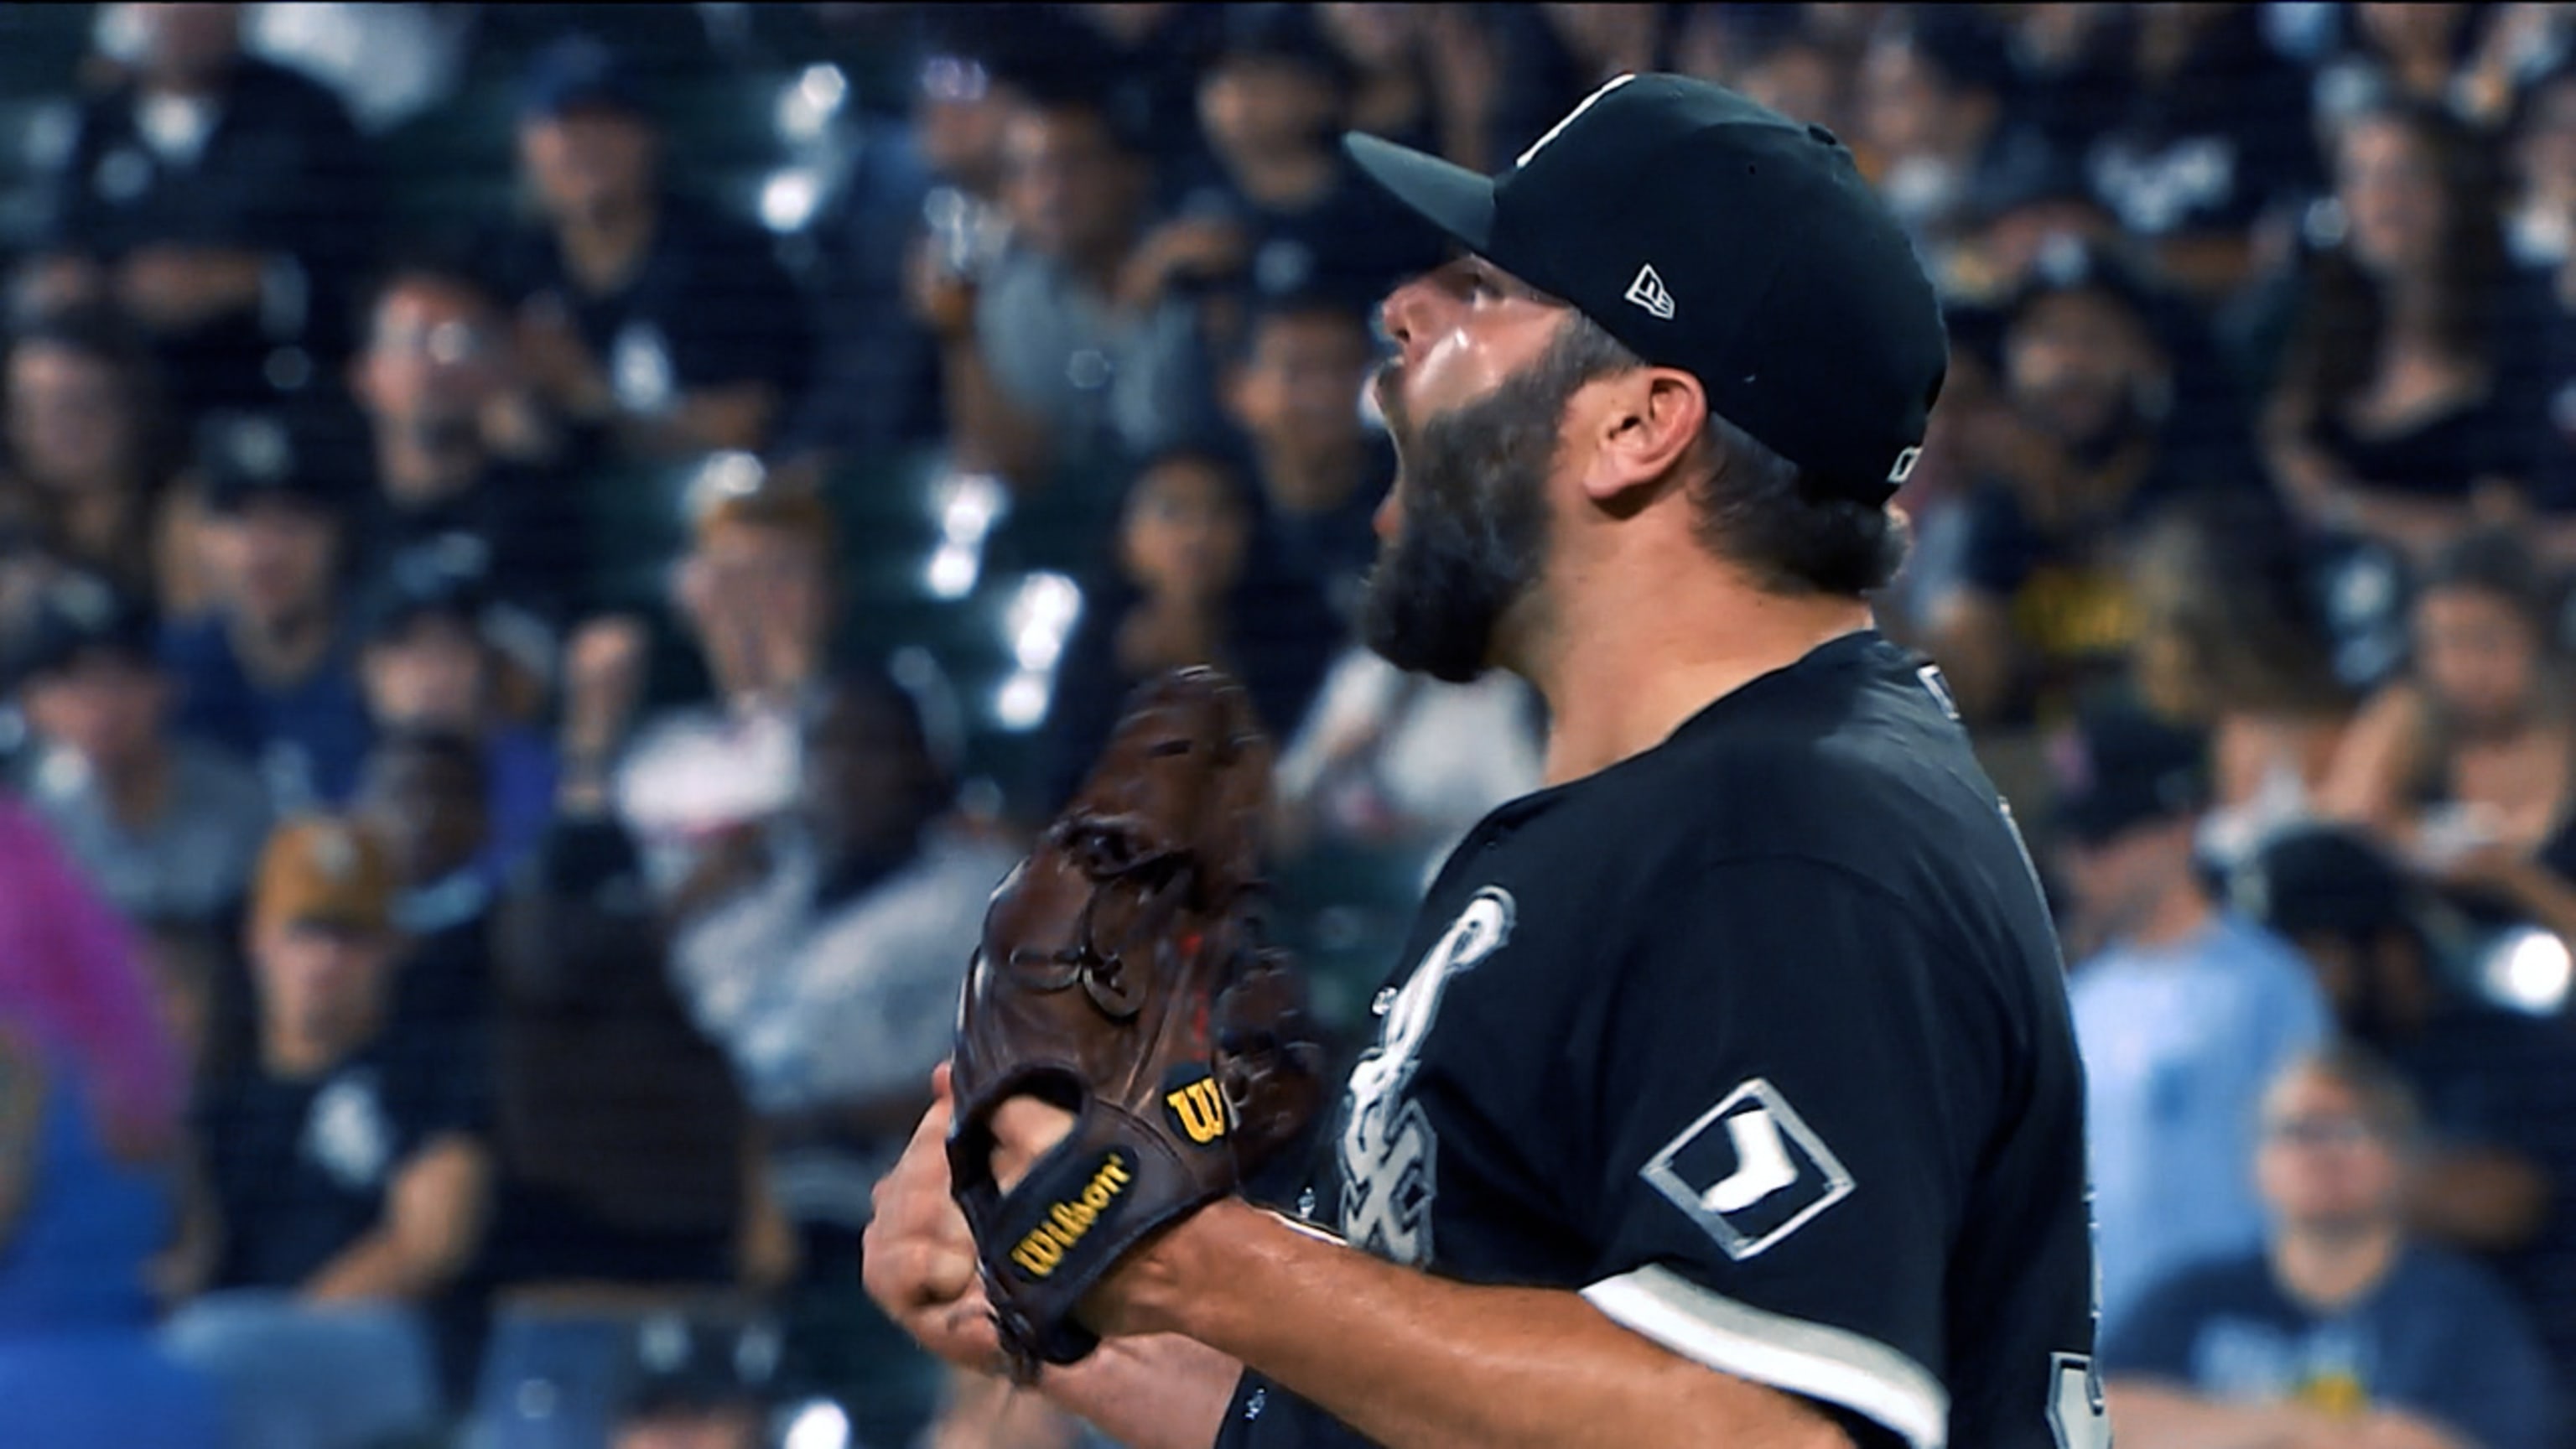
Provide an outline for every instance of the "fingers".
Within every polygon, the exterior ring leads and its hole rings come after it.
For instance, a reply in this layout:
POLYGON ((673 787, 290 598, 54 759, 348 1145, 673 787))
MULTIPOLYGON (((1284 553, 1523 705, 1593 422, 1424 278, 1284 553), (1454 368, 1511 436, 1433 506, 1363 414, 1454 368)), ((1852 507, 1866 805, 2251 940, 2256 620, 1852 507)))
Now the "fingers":
POLYGON ((953 1103, 952 1062, 944 1060, 933 1069, 931 1081, 936 1106, 945 1107, 953 1103))

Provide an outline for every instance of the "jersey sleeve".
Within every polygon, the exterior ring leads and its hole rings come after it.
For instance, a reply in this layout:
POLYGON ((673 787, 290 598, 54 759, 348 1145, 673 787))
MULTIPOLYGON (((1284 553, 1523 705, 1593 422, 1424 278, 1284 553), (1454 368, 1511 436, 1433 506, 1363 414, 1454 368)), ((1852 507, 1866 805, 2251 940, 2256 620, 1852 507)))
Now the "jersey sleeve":
POLYGON ((1605 1315, 1687 1359, 1846 1411, 1921 1449, 1946 1442, 1945 1267, 1974 1164, 1996 1127, 2008 1054, 1996 995, 1968 965, 1943 959, 1930 932, 1878 884, 1810 859, 1768 858, 1719 864, 1642 901, 1625 927, 1635 940, 1600 965, 1614 976, 1597 1029, 1572 1033, 1570 1077, 1603 1093, 1588 1110, 1600 1149, 1585 1228, 1600 1249, 1583 1295, 1605 1315))

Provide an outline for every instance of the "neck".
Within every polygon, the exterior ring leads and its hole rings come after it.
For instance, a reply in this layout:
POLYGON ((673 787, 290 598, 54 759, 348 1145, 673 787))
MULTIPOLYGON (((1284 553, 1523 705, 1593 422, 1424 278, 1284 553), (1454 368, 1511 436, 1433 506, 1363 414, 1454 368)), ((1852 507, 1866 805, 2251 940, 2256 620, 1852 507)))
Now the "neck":
POLYGON ((2213 907, 2204 893, 2192 881, 2184 880, 2173 885, 2128 936, 2129 944, 2150 949, 2170 947, 2187 940, 2207 926, 2214 914, 2213 907))
POLYGON ((1549 786, 1579 779, 1654 747, 1700 710, 1753 680, 1794 663, 1825 642, 1871 626, 1871 611, 1863 600, 1830 596, 1783 596, 1761 592, 1730 572, 1708 568, 1704 560, 1688 567, 1649 568, 1643 560, 1609 560, 1598 577, 1549 591, 1559 599, 1591 597, 1582 604, 1524 624, 1530 645, 1512 651, 1531 662, 1521 670, 1547 701, 1551 718, 1544 777, 1549 786))
POLYGON ((113 765, 96 765, 103 794, 110 813, 119 825, 131 830, 147 826, 159 817, 165 805, 170 771, 167 752, 157 741, 151 746, 113 765))
POLYGON ((325 1073, 350 1054, 321 1035, 284 1025, 274 1025, 262 1035, 261 1060, 270 1074, 289 1079, 306 1079, 325 1073))
POLYGON ((594 208, 572 213, 559 223, 558 236, 565 262, 582 288, 595 294, 611 291, 628 279, 640 263, 652 240, 657 212, 649 195, 614 198, 594 208))
POLYGON ((2277 1281, 2292 1298, 2313 1311, 2330 1312, 2346 1307, 2378 1285, 2392 1267, 2400 1250, 2400 1235, 2392 1223, 2376 1223, 2354 1227, 2292 1228, 2277 1237, 2269 1254, 2277 1281))
POLYGON ((2439 289, 2429 277, 2409 275, 2391 282, 2388 289, 2390 325, 2394 340, 2423 345, 2433 340, 2439 309, 2439 289))
POLYGON ((1266 207, 1287 208, 1311 202, 1329 189, 1338 171, 1333 155, 1312 146, 1300 145, 1265 149, 1236 158, 1233 171, 1235 181, 1249 199, 1266 207))
POLYGON ((311 673, 328 650, 332 633, 323 612, 305 610, 265 625, 237 615, 230 634, 245 669, 254 679, 267 684, 291 683, 311 673))
POLYGON ((481 458, 472 450, 435 446, 422 437, 418 429, 394 424, 378 431, 378 460, 383 489, 393 499, 411 504, 444 500, 467 491, 480 472, 481 458))

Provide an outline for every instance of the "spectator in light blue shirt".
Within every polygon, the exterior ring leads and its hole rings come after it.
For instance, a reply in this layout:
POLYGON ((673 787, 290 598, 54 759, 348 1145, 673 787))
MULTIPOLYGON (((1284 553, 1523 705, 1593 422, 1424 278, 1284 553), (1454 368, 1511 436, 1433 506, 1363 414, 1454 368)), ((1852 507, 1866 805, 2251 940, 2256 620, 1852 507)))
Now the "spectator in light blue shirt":
POLYGON ((2078 1044, 2084 1058, 2104 1328, 2115 1333, 2145 1290, 2179 1263, 2258 1244, 2264 1222, 2250 1173, 2261 1092, 2287 1062, 2321 1042, 2327 1011, 2305 965, 2277 938, 2215 906, 2196 868, 2193 840, 2205 779, 2203 741, 2140 714, 2102 712, 2069 733, 2055 753, 2068 878, 2076 894, 2082 931, 2105 944, 2074 971, 2070 987, 2078 1044))

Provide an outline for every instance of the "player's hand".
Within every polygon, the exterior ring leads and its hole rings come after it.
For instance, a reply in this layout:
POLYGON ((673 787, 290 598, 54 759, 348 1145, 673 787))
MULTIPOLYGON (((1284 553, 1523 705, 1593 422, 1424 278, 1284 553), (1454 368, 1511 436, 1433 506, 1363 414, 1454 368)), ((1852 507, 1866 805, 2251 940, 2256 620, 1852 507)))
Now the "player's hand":
MULTIPOLYGON (((1156 1306, 1173 1295, 1180 1276, 1173 1262, 1187 1251, 1191 1230, 1208 1209, 1177 1222, 1130 1253, 1083 1299, 1077 1315, 1086 1326, 1106 1339, 1170 1331, 1171 1325, 1156 1306)), ((996 1146, 992 1159, 996 1183, 1007 1194, 1045 1154, 1070 1135, 1076 1118, 1054 1105, 1032 1096, 1012 1097, 994 1112, 991 1123, 996 1146)))
POLYGON ((953 1114, 948 1067, 943 1064, 933 1076, 934 1099, 898 1163, 875 1188, 873 1216, 863 1242, 863 1283, 872 1300, 929 1352, 954 1365, 981 1373, 996 1372, 1001 1356, 998 1337, 981 1287, 975 1247, 965 1217, 952 1199, 945 1143, 953 1114))

